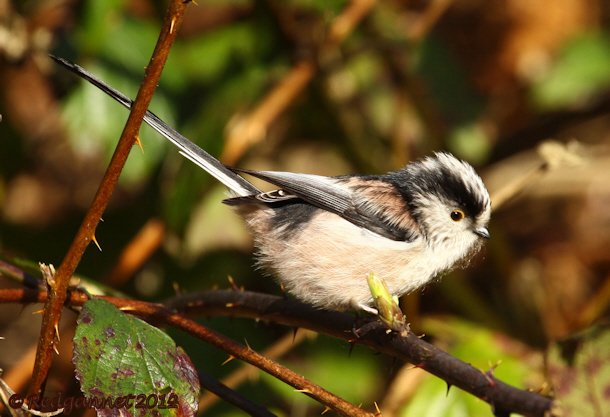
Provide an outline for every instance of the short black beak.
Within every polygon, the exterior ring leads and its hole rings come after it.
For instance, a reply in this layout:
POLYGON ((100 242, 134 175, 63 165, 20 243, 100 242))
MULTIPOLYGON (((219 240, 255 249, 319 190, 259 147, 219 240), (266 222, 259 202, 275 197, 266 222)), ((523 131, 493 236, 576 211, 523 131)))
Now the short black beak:
POLYGON ((480 227, 476 229, 475 228, 474 232, 476 235, 480 237, 485 239, 489 239, 490 238, 490 234, 487 228, 485 227, 480 227))

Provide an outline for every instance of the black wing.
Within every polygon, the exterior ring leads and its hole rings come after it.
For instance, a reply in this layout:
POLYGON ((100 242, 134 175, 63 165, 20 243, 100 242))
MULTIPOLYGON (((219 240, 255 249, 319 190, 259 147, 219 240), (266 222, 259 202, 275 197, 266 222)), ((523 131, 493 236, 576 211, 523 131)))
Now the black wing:
MULTIPOLYGON (((340 215, 351 209, 353 205, 352 192, 349 188, 337 182, 335 178, 309 174, 304 174, 285 172, 259 171, 233 169, 236 171, 248 174, 280 187, 283 191, 281 194, 284 199, 295 196, 315 206, 340 215)), ((264 193, 265 197, 271 193, 264 193)), ((281 192, 275 191, 276 194, 281 192)))
POLYGON ((288 200, 299 199, 316 207, 336 214, 356 225, 392 240, 401 241, 410 240, 410 231, 405 231, 393 224, 378 211, 371 209, 369 204, 363 204, 361 194, 348 184, 350 177, 328 177, 316 175, 285 172, 257 171, 235 169, 235 171, 241 172, 254 176, 282 188, 277 190, 252 196, 241 197, 225 200, 226 203, 234 205, 254 202, 270 204, 288 200))

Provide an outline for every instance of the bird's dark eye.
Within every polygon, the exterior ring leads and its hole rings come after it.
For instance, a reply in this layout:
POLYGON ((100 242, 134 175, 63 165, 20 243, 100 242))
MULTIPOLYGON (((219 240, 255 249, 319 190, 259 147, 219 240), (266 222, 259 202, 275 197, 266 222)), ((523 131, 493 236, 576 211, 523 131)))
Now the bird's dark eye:
POLYGON ((450 214, 451 219, 456 222, 463 220, 465 218, 465 214, 462 210, 458 209, 454 209, 450 214))

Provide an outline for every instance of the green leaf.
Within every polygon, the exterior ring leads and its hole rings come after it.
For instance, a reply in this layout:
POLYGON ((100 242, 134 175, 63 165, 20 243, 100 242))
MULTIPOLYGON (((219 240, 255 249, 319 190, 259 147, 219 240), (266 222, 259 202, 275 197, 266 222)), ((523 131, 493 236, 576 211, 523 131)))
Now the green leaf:
POLYGON ((427 374, 423 381, 418 384, 417 392, 407 406, 400 411, 400 416, 437 417, 437 416, 448 417, 459 417, 478 416, 483 417, 487 416, 491 417, 493 414, 488 404, 469 394, 456 388, 448 388, 445 381, 427 374))
POLYGON ((589 33, 568 43, 555 62, 552 68, 532 86, 532 96, 534 103, 544 110, 551 110, 577 104, 589 98, 597 92, 610 86, 610 38, 607 34, 595 33, 589 33))
POLYGON ((192 416, 196 413, 199 389, 199 383, 197 373, 187 355, 167 334, 139 319, 123 313, 111 304, 102 300, 91 300, 84 305, 78 319, 74 343, 73 361, 77 378, 80 382, 81 390, 86 398, 110 399, 114 401, 131 396, 130 407, 121 408, 112 403, 107 402, 105 407, 95 407, 100 416, 118 416, 126 411, 132 415, 192 416), (148 401, 146 408, 135 408, 139 394, 143 395, 148 401), (163 402, 168 408, 161 408, 163 402), (158 406, 151 406, 155 401, 158 406))
POLYGON ((552 346, 548 355, 548 373, 554 388, 556 403, 560 406, 563 417, 577 416, 581 417, 596 416, 604 416, 610 409, 610 330, 607 326, 590 329, 581 334, 552 346))
MULTIPOLYGON (((542 367, 542 357, 526 350, 522 345, 498 333, 472 323, 454 317, 428 318, 423 319, 422 327, 425 334, 434 336, 439 344, 444 346, 447 351, 464 362, 469 363, 485 372, 490 372, 495 377, 516 387, 527 388, 526 383, 536 381, 539 367, 531 365, 539 363, 542 367)), ((434 376, 428 376, 418 386, 416 393, 404 409, 400 412, 400 416, 417 416, 426 417, 441 416, 445 417, 492 416, 493 412, 489 404, 455 387, 448 388, 446 382, 434 376)))

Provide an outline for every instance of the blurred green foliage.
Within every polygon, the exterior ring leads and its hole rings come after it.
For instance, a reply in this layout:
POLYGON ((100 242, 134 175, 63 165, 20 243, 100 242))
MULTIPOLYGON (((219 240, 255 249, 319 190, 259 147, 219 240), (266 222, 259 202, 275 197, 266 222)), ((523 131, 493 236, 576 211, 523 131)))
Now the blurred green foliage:
MULTIPOLYGON (((555 28, 557 41, 540 46, 535 35, 514 34, 530 16, 500 12, 494 4, 449 7, 419 37, 409 32, 428 16, 425 2, 380 2, 339 46, 319 52, 328 28, 352 1, 295 0, 291 1, 213 0, 190 7, 150 109, 207 151, 220 156, 229 132, 302 60, 312 60, 317 71, 309 84, 267 128, 263 140, 252 145, 236 164, 245 167, 292 170, 328 174, 389 171, 433 150, 447 149, 485 170, 501 156, 511 156, 523 149, 531 149, 550 135, 563 137, 562 120, 553 119, 555 112, 586 111, 591 103, 607 100, 610 83, 610 40, 602 22, 593 30, 583 23, 570 33, 555 28), (520 71, 524 59, 510 58, 510 38, 518 38, 523 55, 534 56, 534 72, 520 71), (538 121, 545 120, 552 130, 536 131, 538 121)), ((17 123, 16 111, 24 107, 38 112, 39 106, 18 104, 8 90, 21 63, 7 60, 1 62, 5 90, 0 109, 0 159, 0 255, 60 263, 118 139, 128 112, 91 87, 60 71, 41 71, 60 109, 61 138, 36 130, 43 114, 17 123), (42 198, 13 197, 18 178, 41 184, 42 198), (22 201, 31 217, 14 218, 6 214, 14 199, 22 201), (53 200, 57 188, 66 192, 53 200)), ((251 240, 239 218, 220 202, 225 192, 206 174, 182 158, 149 128, 142 128, 143 152, 134 147, 114 198, 97 232, 103 251, 88 250, 78 273, 103 282, 130 240, 150 218, 160 218, 169 230, 161 246, 121 290, 133 297, 144 297, 136 282, 148 273, 162 281, 159 291, 147 297, 158 301, 174 294, 174 284, 185 292, 227 286, 227 274, 247 289, 280 293, 277 285, 253 266, 251 240)), ((544 297, 552 286, 515 283, 522 257, 533 257, 542 270, 542 256, 564 247, 577 256, 578 243, 562 241, 578 214, 565 198, 551 201, 549 210, 537 200, 527 212, 519 205, 495 214, 488 253, 461 274, 453 274, 425 290, 417 316, 407 316, 418 327, 420 315, 443 314, 451 317, 443 321, 424 320, 419 328, 454 355, 518 387, 538 389, 541 385, 541 364, 528 362, 553 335, 549 323, 561 322, 568 330, 578 312, 560 310, 550 321, 542 318, 554 304, 544 297), (532 344, 526 347, 502 341, 512 337, 532 344), (557 214, 565 209, 567 222, 557 214)), ((160 1, 92 0, 64 6, 69 17, 52 31, 53 53, 76 62, 133 98, 157 38, 165 3, 160 1)), ((368 406, 381 401, 401 364, 358 347, 350 356, 348 344, 321 338, 296 347, 283 362, 345 399, 368 406)), ((447 416, 492 415, 488 405, 443 383, 428 376, 398 415, 447 416)), ((297 409, 305 415, 317 415, 321 409, 301 394, 266 376, 261 382, 249 382, 240 391, 284 416, 297 409)), ((201 321, 260 351, 287 330, 245 320, 214 318, 201 321)), ((199 367, 218 377, 239 367, 237 361, 221 366, 227 355, 186 336, 171 332, 199 367)), ((607 264, 577 258, 578 266, 586 265, 589 280, 578 279, 584 289, 565 291, 581 295, 583 304, 607 271, 607 264)), ((16 2, 15 9, 35 27, 39 1, 16 2)), ((242 415, 224 403, 213 410, 216 416, 242 415)), ((603 129, 588 134, 607 145, 603 129)), ((608 206, 596 200, 576 207, 608 206)), ((535 28, 554 21, 541 18, 535 28)), ((38 99, 22 86, 33 103, 38 99)))
POLYGON ((603 32, 591 32, 582 34, 565 45, 559 53, 555 61, 532 87, 532 95, 534 103, 543 110, 554 110, 574 106, 583 105, 587 100, 594 99, 610 86, 610 35, 603 32))
POLYGON ((608 323, 601 324, 554 344, 549 351, 547 358, 550 378, 554 385, 562 414, 566 416, 580 416, 584 417, 602 415, 610 408, 610 398, 608 394, 610 390, 610 335, 608 323))

